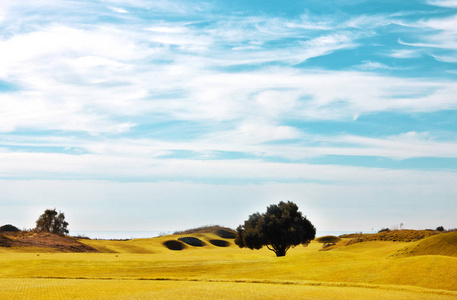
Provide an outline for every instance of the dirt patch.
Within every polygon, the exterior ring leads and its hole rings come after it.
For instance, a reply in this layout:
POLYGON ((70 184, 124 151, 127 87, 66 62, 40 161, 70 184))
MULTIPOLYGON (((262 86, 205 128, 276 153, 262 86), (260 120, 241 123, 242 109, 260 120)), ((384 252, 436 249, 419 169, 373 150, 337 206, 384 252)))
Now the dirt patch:
POLYGON ((2 235, 0 235, 0 247, 11 247, 13 243, 13 241, 12 240, 2 235))
POLYGON ((164 246, 171 250, 177 251, 182 250, 186 248, 186 245, 183 243, 179 241, 175 240, 168 240, 163 243, 164 246))
POLYGON ((3 234, 1 239, 0 246, 5 247, 15 247, 19 248, 24 247, 30 247, 48 249, 52 249, 61 252, 100 252, 95 249, 78 241, 74 238, 66 236, 48 233, 30 232, 9 232, 3 234))
POLYGON ((224 240, 213 239, 208 241, 210 242, 210 243, 215 246, 220 247, 229 247, 230 245, 230 243, 229 242, 224 240))

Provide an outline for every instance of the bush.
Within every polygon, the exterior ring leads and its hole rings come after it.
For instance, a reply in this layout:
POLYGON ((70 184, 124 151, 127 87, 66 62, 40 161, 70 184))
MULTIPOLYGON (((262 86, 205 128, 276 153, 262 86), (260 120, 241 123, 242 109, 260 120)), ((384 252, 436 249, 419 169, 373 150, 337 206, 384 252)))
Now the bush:
POLYGON ((69 232, 67 228, 69 224, 65 220, 65 215, 61 212, 57 213, 55 207, 53 210, 47 209, 39 218, 36 222, 36 228, 35 228, 37 232, 47 232, 57 234, 68 234, 69 232))
POLYGON ((444 227, 442 226, 440 226, 436 228, 436 231, 440 231, 440 232, 444 231, 444 227))
POLYGON ((19 232, 20 230, 16 227, 10 224, 7 224, 0 227, 0 232, 19 232))
POLYGON ((317 242, 325 244, 333 244, 333 245, 341 241, 341 238, 340 238, 336 236, 324 236, 316 239, 317 242))

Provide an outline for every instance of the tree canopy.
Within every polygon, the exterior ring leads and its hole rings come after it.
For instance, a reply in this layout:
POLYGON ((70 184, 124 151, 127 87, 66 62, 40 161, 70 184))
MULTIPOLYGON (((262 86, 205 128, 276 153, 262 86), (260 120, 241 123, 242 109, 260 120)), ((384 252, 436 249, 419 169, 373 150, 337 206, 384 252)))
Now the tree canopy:
POLYGON ((49 209, 45 210, 45 211, 39 218, 36 222, 36 230, 42 232, 47 232, 59 234, 65 234, 69 233, 67 227, 69 224, 65 220, 64 213, 60 212, 60 210, 58 214, 55 208, 53 210, 49 209))
POLYGON ((21 231, 18 228, 10 224, 7 224, 0 227, 0 232, 16 232, 21 231))
POLYGON ((264 245, 270 250, 275 252, 276 256, 285 256, 289 248, 302 244, 306 245, 315 238, 316 230, 312 223, 298 211, 298 207, 295 203, 288 201, 287 203, 282 201, 277 205, 272 205, 268 207, 266 213, 261 214, 257 212, 249 216, 248 220, 244 221, 244 225, 237 226, 237 236, 234 242, 241 248, 246 247, 252 249, 261 249, 264 245))

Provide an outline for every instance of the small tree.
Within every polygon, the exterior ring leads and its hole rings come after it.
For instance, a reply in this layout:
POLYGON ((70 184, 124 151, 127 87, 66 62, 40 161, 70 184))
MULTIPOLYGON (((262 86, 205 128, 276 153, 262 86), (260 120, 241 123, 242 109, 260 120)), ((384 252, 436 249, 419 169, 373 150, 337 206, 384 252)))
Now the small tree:
POLYGON ((324 236, 316 239, 317 242, 322 243, 325 245, 323 246, 330 245, 334 245, 342 240, 340 238, 336 236, 324 236))
POLYGON ((285 256, 289 248, 301 244, 308 245, 310 241, 315 239, 316 229, 306 217, 303 217, 296 204, 290 201, 286 203, 281 201, 278 205, 272 205, 268 207, 266 213, 261 214, 257 213, 252 214, 246 222, 242 225, 238 226, 237 231, 237 236, 234 242, 241 248, 246 247, 252 249, 260 249, 264 246, 275 253, 277 257, 285 256))
POLYGON ((58 234, 65 234, 69 233, 67 227, 69 224, 65 220, 64 213, 61 212, 57 213, 56 209, 51 210, 47 209, 39 218, 36 222, 36 230, 40 232, 48 232, 58 234))

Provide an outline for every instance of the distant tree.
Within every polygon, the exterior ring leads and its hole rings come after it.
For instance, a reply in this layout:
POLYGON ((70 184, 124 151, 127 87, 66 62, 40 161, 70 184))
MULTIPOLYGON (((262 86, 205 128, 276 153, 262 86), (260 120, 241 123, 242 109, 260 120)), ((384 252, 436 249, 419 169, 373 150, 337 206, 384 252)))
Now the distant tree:
POLYGON ((21 231, 18 228, 10 224, 7 224, 0 227, 0 232, 16 232, 21 231))
POLYGON ((324 246, 328 244, 332 244, 333 245, 341 241, 341 238, 340 238, 336 236, 324 236, 316 239, 317 242, 325 244, 324 245, 324 246))
POLYGON ((281 201, 278 205, 272 205, 268 207, 266 213, 261 214, 257 212, 249 216, 248 220, 242 225, 238 226, 235 242, 240 248, 246 247, 252 249, 260 249, 264 246, 275 253, 277 257, 285 256, 289 248, 301 244, 308 245, 310 241, 315 238, 316 230, 310 221, 299 212, 296 204, 290 201, 286 203, 281 201))
POLYGON ((440 226, 436 228, 436 231, 444 231, 444 227, 442 226, 440 226))
POLYGON ((40 232, 48 232, 58 234, 65 234, 69 233, 67 227, 69 224, 65 220, 64 213, 61 212, 57 213, 56 209, 50 210, 52 209, 47 209, 39 218, 36 222, 36 230, 40 232))

